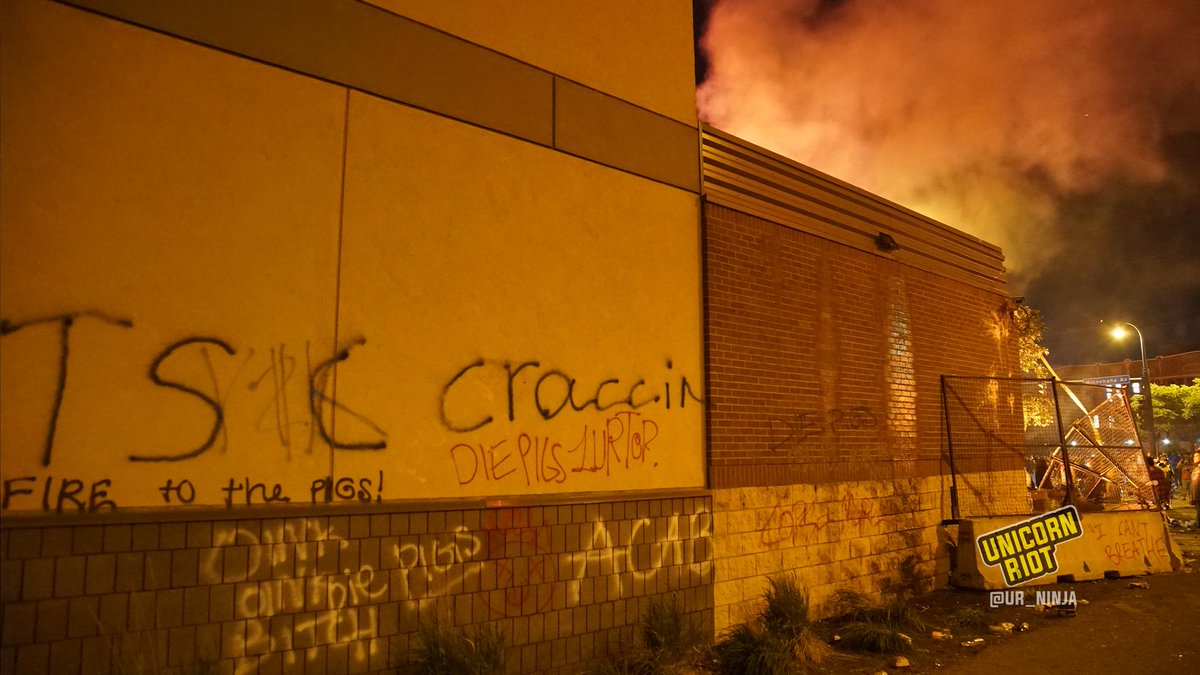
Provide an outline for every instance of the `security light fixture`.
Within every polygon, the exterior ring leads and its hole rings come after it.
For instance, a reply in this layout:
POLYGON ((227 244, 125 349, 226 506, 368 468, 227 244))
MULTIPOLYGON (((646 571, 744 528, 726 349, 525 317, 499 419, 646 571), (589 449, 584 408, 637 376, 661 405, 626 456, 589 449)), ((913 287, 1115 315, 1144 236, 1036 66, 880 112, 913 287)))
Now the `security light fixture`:
POLYGON ((900 249, 901 247, 892 236, 886 233, 880 231, 874 239, 874 243, 879 250, 886 252, 892 252, 900 249))

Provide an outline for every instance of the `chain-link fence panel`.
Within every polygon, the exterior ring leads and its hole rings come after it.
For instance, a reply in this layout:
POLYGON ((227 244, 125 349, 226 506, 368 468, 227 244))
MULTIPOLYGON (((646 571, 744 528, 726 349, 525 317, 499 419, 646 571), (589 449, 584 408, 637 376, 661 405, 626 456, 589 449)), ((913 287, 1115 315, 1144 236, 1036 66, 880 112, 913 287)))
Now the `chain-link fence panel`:
POLYGON ((1040 513, 1068 503, 1088 511, 1154 505, 1154 493, 1125 391, 1121 388, 1063 382, 1055 379, 963 377, 942 377, 943 408, 947 438, 947 451, 952 477, 952 509, 954 519, 976 516, 1040 513))
POLYGON ((942 377, 943 412, 947 434, 948 456, 952 476, 951 505, 954 518, 975 516, 1029 513, 1032 509, 1029 474, 1033 457, 1047 457, 1058 445, 1060 436, 1054 423, 1053 388, 1048 382, 1013 378, 960 377, 942 377), (1025 427, 1022 409, 1025 400, 1036 401, 1041 405, 1050 402, 1040 413, 1039 422, 1049 422, 1030 430, 1025 427))
MULTIPOLYGON (((1066 462, 1071 468, 1078 497, 1086 504, 1108 509, 1155 504, 1154 487, 1149 476, 1137 429, 1125 388, 1069 382, 1059 382, 1060 401, 1070 400, 1073 406, 1065 406, 1063 410, 1072 412, 1074 417, 1064 436, 1066 462)), ((1061 465, 1064 453, 1053 454, 1054 459, 1061 465)))

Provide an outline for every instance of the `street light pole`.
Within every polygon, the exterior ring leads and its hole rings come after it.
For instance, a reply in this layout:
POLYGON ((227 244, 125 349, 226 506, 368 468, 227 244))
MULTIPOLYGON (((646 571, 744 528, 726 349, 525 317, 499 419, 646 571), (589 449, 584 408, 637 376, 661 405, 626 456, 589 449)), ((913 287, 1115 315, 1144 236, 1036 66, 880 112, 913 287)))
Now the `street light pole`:
MULTIPOLYGON (((1130 326, 1138 334, 1142 365, 1142 379, 1145 386, 1145 416, 1146 428, 1151 437, 1153 453, 1156 457, 1159 453, 1153 410, 1152 391, 1143 335, 1137 325, 1123 321, 1121 325, 1130 326)), ((1113 333, 1115 337, 1122 338, 1125 332, 1118 326, 1113 333)))

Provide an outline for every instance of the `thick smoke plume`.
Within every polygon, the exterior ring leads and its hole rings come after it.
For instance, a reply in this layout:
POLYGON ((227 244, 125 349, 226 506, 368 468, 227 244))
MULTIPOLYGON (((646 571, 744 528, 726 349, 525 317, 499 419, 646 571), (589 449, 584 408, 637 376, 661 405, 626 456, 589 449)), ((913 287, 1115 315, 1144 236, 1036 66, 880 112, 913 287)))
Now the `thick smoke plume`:
POLYGON ((702 118, 709 123, 1005 248, 1008 269, 1026 280, 1079 236, 1063 217, 1066 206, 1114 185, 1168 184, 1174 177, 1165 147, 1171 137, 1200 131, 1200 2, 1184 0, 1008 0, 977 2, 956 0, 721 0, 712 5, 701 46, 708 63, 708 74, 697 93, 702 118))

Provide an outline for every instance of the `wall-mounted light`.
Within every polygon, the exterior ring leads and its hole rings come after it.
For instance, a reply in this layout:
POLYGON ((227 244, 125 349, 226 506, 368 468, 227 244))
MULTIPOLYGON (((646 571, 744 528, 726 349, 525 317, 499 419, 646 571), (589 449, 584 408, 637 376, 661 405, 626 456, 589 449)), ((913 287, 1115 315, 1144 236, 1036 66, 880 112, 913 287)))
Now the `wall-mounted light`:
POLYGON ((901 247, 892 236, 886 233, 880 231, 874 239, 874 243, 879 250, 886 252, 892 252, 900 249, 901 247))

